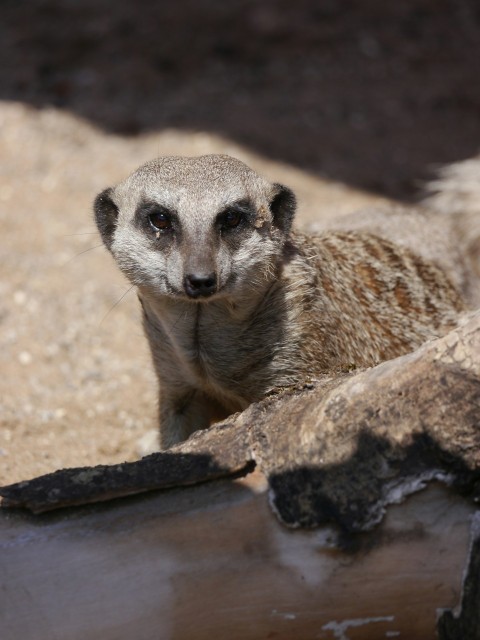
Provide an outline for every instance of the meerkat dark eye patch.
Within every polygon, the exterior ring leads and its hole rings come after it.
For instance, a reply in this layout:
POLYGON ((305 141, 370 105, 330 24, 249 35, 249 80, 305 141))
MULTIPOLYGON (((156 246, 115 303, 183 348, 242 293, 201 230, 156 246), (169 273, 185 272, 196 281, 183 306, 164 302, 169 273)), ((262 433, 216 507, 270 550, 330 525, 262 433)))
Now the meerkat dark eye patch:
POLYGON ((244 226, 251 220, 254 215, 253 207, 247 199, 231 204, 218 214, 216 223, 220 230, 226 232, 235 230, 244 226))

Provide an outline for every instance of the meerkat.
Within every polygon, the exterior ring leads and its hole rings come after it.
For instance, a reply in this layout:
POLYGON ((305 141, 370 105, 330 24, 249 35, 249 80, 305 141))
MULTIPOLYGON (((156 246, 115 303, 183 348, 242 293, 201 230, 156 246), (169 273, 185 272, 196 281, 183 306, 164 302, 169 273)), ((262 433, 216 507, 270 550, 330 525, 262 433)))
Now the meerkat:
POLYGON ((299 384, 313 376, 372 365, 411 351, 428 339, 442 334, 454 325, 465 305, 453 284, 438 266, 378 235, 362 231, 331 231, 311 236, 291 229, 297 202, 290 188, 266 180, 240 161, 222 154, 197 157, 165 157, 148 162, 117 186, 98 194, 94 206, 96 223, 104 243, 120 269, 137 289, 143 312, 143 322, 159 382, 160 444, 165 449, 187 438, 193 432, 244 408, 275 390, 299 384))

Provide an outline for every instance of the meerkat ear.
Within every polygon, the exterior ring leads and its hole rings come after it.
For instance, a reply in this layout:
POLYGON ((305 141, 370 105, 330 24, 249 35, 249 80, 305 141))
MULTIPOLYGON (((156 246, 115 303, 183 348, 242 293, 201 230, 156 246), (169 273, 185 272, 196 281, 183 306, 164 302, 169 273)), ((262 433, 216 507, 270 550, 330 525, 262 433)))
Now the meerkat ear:
POLYGON ((113 189, 109 187, 96 196, 94 203, 94 212, 96 224, 106 248, 110 249, 113 240, 113 236, 116 226, 118 215, 118 208, 112 200, 113 189))
POLYGON ((274 186, 274 195, 270 203, 270 209, 272 213, 275 226, 282 231, 285 236, 288 235, 291 228, 296 209, 296 198, 294 193, 289 188, 277 183, 274 186))

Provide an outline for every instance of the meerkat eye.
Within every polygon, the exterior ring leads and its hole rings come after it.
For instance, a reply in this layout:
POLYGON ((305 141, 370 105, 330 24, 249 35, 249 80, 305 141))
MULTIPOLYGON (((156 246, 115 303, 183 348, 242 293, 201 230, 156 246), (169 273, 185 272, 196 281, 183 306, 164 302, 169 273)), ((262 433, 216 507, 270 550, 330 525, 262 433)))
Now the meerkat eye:
POLYGON ((249 200, 240 200, 227 206, 218 214, 216 223, 221 232, 226 232, 233 231, 238 228, 242 228, 248 226, 248 222, 254 215, 254 208, 249 200))
POLYGON ((224 218, 224 222, 225 226, 227 226, 231 228, 237 227, 240 222, 241 222, 242 218, 242 213, 238 211, 233 210, 229 210, 226 214, 224 218))
POLYGON ((221 226, 225 229, 233 229, 237 227, 242 222, 243 218, 243 214, 241 211, 234 209, 228 209, 222 216, 221 222, 221 226))
POLYGON ((155 232, 162 231, 166 231, 172 228, 172 223, 170 218, 167 213, 161 212, 156 212, 149 215, 148 218, 151 227, 155 232))

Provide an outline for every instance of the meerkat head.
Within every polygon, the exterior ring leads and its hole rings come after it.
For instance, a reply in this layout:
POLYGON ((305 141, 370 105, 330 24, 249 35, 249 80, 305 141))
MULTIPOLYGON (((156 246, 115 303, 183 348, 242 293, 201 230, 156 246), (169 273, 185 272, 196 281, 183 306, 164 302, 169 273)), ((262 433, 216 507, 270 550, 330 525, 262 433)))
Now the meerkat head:
POLYGON ((174 157, 161 158, 143 165, 122 183, 99 194, 94 205, 96 223, 105 245, 113 255, 120 268, 132 283, 157 296, 173 296, 198 301, 205 301, 221 296, 233 296, 264 287, 272 278, 284 244, 290 230, 295 210, 295 196, 287 187, 270 183, 240 161, 225 155, 208 155, 194 158, 174 157))

